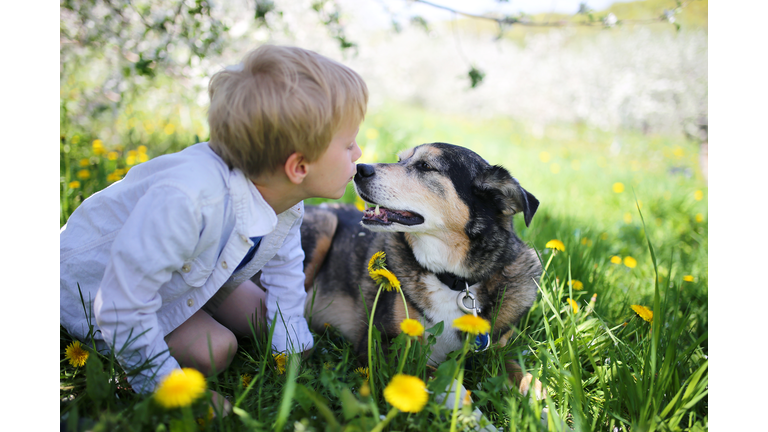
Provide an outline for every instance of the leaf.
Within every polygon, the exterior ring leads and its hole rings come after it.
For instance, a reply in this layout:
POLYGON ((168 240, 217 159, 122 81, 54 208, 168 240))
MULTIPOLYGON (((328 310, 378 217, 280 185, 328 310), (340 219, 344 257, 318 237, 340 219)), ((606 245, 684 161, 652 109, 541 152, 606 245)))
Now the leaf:
POLYGON ((251 417, 249 413, 240 407, 234 406, 233 409, 233 413, 237 415, 243 423, 246 428, 253 430, 264 430, 264 425, 259 422, 251 417))
POLYGON ((353 418, 361 412, 360 402, 357 400, 348 387, 344 387, 342 391, 340 398, 344 419, 348 421, 353 418))
POLYGON ((102 402, 107 400, 110 395, 110 388, 109 377, 105 371, 101 362, 98 357, 98 355, 92 354, 89 357, 86 363, 86 388, 88 396, 98 405, 102 402))
POLYGON ((438 323, 426 330, 425 329, 426 333, 434 334, 438 338, 442 333, 444 329, 444 323, 445 322, 441 321, 438 323))
POLYGON ((475 88, 482 83, 486 73, 482 71, 473 66, 472 66, 468 74, 471 81, 471 88, 475 88))

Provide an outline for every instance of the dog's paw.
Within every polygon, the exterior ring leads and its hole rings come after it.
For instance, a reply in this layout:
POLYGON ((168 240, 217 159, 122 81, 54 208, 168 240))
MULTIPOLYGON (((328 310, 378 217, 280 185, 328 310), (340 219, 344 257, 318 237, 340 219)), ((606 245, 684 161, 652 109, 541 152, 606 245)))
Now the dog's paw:
MULTIPOLYGON (((459 393, 459 399, 458 401, 460 410, 463 406, 471 403, 471 399, 466 388, 456 380, 454 380, 451 391, 447 392, 447 388, 435 396, 436 401, 445 405, 449 410, 453 410, 456 402, 456 390, 458 387, 459 393)), ((498 432, 498 430, 482 413, 479 409, 475 408, 469 416, 464 416, 462 412, 460 411, 460 417, 464 417, 462 423, 466 425, 471 430, 482 432, 498 432)))
POLYGON ((539 380, 534 378, 530 373, 526 373, 520 381, 519 387, 519 391, 524 395, 528 395, 531 390, 533 390, 533 394, 529 395, 537 400, 541 400, 545 398, 547 394, 546 389, 543 385, 539 380))

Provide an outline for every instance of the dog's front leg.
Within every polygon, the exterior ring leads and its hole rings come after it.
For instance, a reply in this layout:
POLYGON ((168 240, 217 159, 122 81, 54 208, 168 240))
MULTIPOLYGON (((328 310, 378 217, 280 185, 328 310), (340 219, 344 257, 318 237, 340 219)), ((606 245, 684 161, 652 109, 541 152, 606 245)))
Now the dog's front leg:
POLYGON ((534 379, 530 373, 523 374, 522 368, 520 366, 515 360, 506 360, 506 368, 508 372, 508 375, 513 384, 518 388, 521 394, 528 395, 529 391, 533 388, 534 392, 531 396, 538 400, 544 399, 546 396, 546 390, 538 379, 534 379))
MULTIPOLYGON (((535 400, 540 400, 545 399, 547 395, 547 391, 540 380, 536 379, 529 373, 524 374, 519 364, 513 360, 507 360, 506 366, 510 380, 519 390, 522 395, 529 395, 530 399, 535 400)), ((546 428, 548 425, 548 411, 547 407, 542 407, 541 418, 542 423, 546 428)), ((571 430, 564 421, 561 421, 561 430, 571 430)))
MULTIPOLYGON (((452 386, 451 384, 449 393, 446 388, 443 392, 436 394, 435 399, 438 403, 442 403, 447 408, 452 411, 456 401, 456 390, 459 389, 459 410, 466 404, 471 404, 471 400, 466 389, 458 380, 454 380, 452 386)), ((472 424, 473 425, 472 430, 483 432, 497 432, 498 430, 483 414, 478 408, 474 408, 472 415, 473 419, 472 424)))

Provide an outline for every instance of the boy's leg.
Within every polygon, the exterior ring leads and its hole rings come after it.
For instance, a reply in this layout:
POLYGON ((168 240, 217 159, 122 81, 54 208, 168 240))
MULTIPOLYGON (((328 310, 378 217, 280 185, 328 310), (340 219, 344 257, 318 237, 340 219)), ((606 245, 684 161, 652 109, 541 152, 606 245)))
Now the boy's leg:
POLYGON ((191 367, 196 369, 207 376, 223 371, 231 362, 237 350, 238 345, 235 335, 228 329, 214 319, 203 310, 198 310, 195 314, 166 336, 165 340, 169 347, 170 353, 182 367, 191 367))
POLYGON ((235 289, 221 304, 213 313, 213 318, 227 328, 233 331, 237 336, 244 337, 252 336, 250 321, 258 333, 263 333, 266 329, 265 319, 266 315, 266 292, 259 287, 252 281, 246 280, 235 289))

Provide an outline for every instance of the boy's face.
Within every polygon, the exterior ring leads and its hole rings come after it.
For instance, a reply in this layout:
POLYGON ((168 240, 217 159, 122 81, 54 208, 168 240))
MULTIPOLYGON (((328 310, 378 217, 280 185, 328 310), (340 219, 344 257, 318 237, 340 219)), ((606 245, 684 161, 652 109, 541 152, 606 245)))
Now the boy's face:
POLYGON ((310 169, 304 181, 309 196, 336 199, 341 198, 345 192, 347 184, 351 181, 356 173, 356 162, 360 157, 362 152, 356 142, 356 136, 359 130, 359 125, 344 126, 334 136, 330 144, 321 157, 310 165, 310 169))

